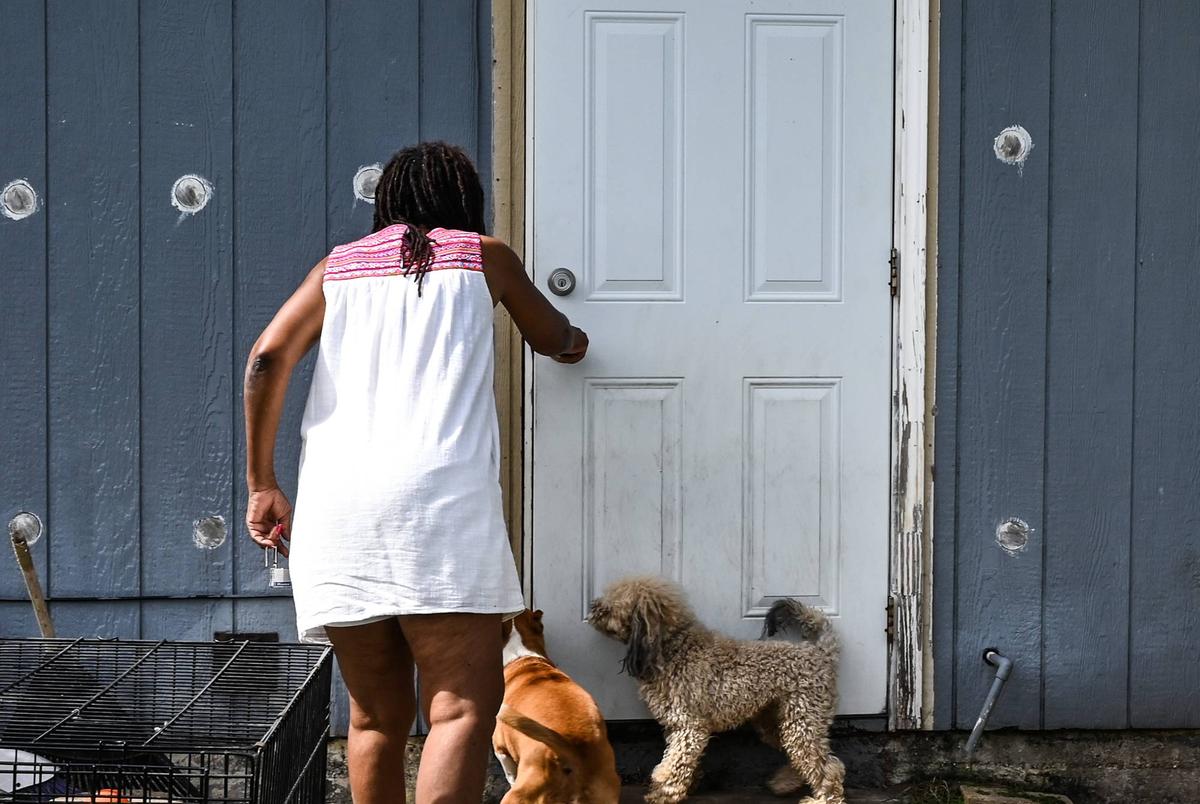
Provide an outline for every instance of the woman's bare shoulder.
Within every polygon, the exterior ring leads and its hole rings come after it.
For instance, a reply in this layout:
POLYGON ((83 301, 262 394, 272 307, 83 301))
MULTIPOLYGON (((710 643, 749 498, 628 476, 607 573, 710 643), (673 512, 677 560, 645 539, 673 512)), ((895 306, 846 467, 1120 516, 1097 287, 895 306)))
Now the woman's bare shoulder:
POLYGON ((524 267, 521 259, 509 245, 502 240, 493 236, 482 235, 480 239, 482 263, 485 273, 507 275, 515 273, 524 273, 524 267))
POLYGON ((520 264, 520 259, 509 245, 499 238, 487 235, 480 235, 481 250, 486 264, 490 258, 497 263, 513 263, 520 264))

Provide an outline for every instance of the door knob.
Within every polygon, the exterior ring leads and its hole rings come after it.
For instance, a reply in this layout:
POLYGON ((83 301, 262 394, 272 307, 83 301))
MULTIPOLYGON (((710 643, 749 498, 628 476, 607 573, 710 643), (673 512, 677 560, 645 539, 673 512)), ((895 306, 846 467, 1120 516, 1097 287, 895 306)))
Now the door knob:
POLYGON ((576 279, 574 274, 568 268, 559 268, 551 272, 548 278, 547 283, 551 292, 558 296, 566 296, 574 291, 576 284, 576 279))

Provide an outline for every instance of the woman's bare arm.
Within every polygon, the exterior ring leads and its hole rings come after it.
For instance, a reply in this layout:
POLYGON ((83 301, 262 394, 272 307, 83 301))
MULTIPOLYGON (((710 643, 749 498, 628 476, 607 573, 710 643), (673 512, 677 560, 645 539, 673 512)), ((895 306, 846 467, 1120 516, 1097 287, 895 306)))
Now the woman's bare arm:
POLYGON ((323 259, 309 273, 300 286, 279 310, 253 346, 248 359, 244 379, 244 410, 246 426, 246 479, 249 492, 247 523, 252 538, 261 546, 278 546, 286 553, 281 537, 290 529, 291 505, 278 488, 274 468, 274 453, 276 437, 287 388, 293 369, 320 337, 325 305, 322 286, 325 264, 323 259))
POLYGON ((549 356, 560 362, 573 363, 583 359, 588 347, 588 336, 577 327, 572 326, 567 318, 552 305, 530 280, 519 257, 503 241, 486 236, 481 239, 485 274, 494 303, 502 303, 512 317, 523 337, 535 352, 549 356))

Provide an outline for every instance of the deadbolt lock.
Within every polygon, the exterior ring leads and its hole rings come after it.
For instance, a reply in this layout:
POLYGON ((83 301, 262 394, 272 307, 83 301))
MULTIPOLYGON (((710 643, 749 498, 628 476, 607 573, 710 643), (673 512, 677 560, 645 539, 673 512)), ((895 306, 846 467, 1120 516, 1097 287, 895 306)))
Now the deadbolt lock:
POLYGON ((556 295, 561 296, 569 295, 575 289, 576 283, 575 275, 568 268, 559 268, 551 272, 547 281, 550 291, 556 295))

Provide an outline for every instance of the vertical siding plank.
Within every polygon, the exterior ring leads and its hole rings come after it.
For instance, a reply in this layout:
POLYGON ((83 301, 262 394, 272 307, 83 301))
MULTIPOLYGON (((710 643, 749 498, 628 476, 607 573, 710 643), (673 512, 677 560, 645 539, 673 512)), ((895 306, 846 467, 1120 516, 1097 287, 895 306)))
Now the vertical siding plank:
MULTIPOLYGON (((4 110, 0 117, 0 187, 15 179, 26 179, 39 196, 37 212, 19 221, 0 216, 0 250, 6 261, 0 273, 0 295, 7 310, 20 312, 0 316, 0 364, 3 368, 3 380, 0 384, 0 405, 6 433, 0 456, 0 514, 4 527, 15 512, 28 509, 47 519, 46 408, 46 116, 43 0, 15 0, 5 6, 4 23, 0 28, 0 75, 5 75, 4 110)), ((15 562, 9 558, 0 562, 0 595, 7 597, 25 596, 25 587, 15 562)), ((46 538, 32 546, 34 561, 46 584, 46 538)))
POLYGON ((49 325, 50 535, 48 539, 53 569, 49 586, 51 595, 92 595, 137 594, 139 579, 139 267, 138 10, 136 0, 48 4, 47 100, 48 104, 49 325))
POLYGON ((419 139, 419 0, 370 0, 332 6, 329 13, 328 82, 328 177, 329 247, 356 239, 371 231, 373 204, 357 200, 352 180, 359 167, 376 163, 385 164, 394 152, 419 139))
POLYGON ((1133 493, 1130 720, 1133 727, 1200 727, 1200 666, 1195 659, 1200 650, 1200 467, 1200 331, 1195 318, 1200 305, 1200 253, 1196 224, 1200 216, 1200 46, 1200 4, 1177 1, 1143 3, 1140 48, 1142 94, 1139 125, 1137 284, 1133 493))
POLYGON ((956 482, 959 318, 960 195, 962 50, 963 0, 947 0, 941 4, 939 24, 940 65, 937 254, 937 332, 933 547, 933 575, 934 727, 941 729, 952 727, 955 715, 955 563, 957 532, 956 482))
POLYGON ((490 0, 475 0, 476 26, 475 30, 476 97, 477 142, 475 153, 475 161, 485 193, 485 213, 490 233, 493 219, 493 130, 493 110, 492 73, 494 64, 492 30, 492 9, 490 0))
POLYGON ((142 619, 142 639, 153 640, 213 641, 215 632, 233 630, 233 600, 160 600, 148 601, 143 604, 142 619))
POLYGON ((1034 142, 1045 141, 1049 117, 1050 11, 1040 0, 1004 4, 969 3, 965 5, 963 99, 964 182, 961 281, 959 452, 971 458, 959 465, 958 606, 957 726, 970 727, 995 672, 976 657, 992 645, 1014 660, 1016 668, 990 724, 1038 727, 1040 720, 1042 534, 1047 238, 1047 155, 1036 151, 1021 171, 998 161, 992 153, 993 138, 1005 127, 1017 121, 1031 132, 1034 142), (1035 530, 1026 550, 1013 557, 995 543, 996 526, 1011 517, 1021 518, 1035 530))
POLYGON ((141 12, 142 201, 142 410, 143 469, 148 480, 143 490, 143 589, 146 594, 203 594, 229 591, 233 552, 229 542, 213 550, 194 546, 192 522, 199 517, 222 516, 230 533, 239 533, 232 512, 232 429, 236 420, 232 397, 232 130, 232 0, 199 0, 182 5, 167 0, 143 0, 141 12), (197 173, 214 187, 209 203, 196 215, 185 215, 171 204, 171 188, 178 177, 197 173))
MULTIPOLYGON (((237 3, 234 32, 234 124, 235 374, 237 425, 235 468, 237 496, 237 535, 234 540, 236 592, 267 592, 261 552, 245 535, 244 434, 240 418, 242 369, 252 344, 282 303, 326 252, 325 5, 321 0, 237 3)), ((311 355, 293 375, 279 431, 275 466, 280 485, 294 504, 299 453, 299 426, 311 375, 311 355)))
POLYGON ((477 99, 479 95, 481 75, 478 58, 477 27, 477 0, 422 0, 420 26, 420 136, 422 140, 443 140, 460 146, 478 163, 480 152, 477 99))
POLYGON ((1047 388, 1044 643, 1044 727, 1120 728, 1126 725, 1130 484, 1131 463, 1138 62, 1138 0, 1120 0, 1094 7, 1065 3, 1055 6, 1050 144, 1050 272, 1047 388))

